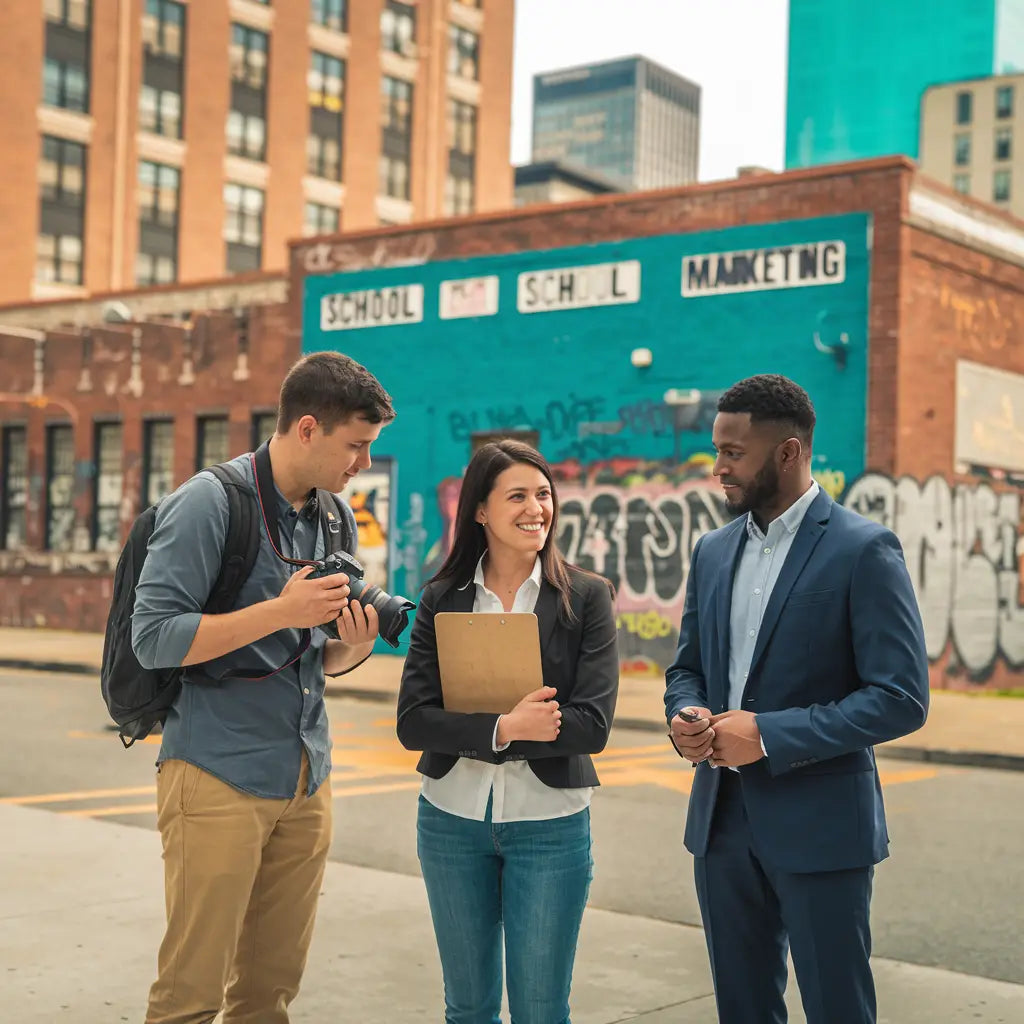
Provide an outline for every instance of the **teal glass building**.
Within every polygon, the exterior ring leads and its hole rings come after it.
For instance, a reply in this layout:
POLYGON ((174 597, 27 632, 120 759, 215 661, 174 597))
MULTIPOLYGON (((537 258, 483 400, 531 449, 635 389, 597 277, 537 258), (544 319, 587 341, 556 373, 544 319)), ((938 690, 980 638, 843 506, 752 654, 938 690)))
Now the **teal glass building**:
POLYGON ((786 169, 896 154, 918 156, 920 103, 925 89, 936 84, 1024 70, 1024 0, 790 0, 786 141, 786 169))

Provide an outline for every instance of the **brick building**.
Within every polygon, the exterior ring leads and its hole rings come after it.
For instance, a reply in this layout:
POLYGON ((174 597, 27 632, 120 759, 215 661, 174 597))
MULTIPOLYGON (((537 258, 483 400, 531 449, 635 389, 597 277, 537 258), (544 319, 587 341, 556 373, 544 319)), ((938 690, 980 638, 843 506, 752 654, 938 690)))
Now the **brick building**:
MULTIPOLYGON (((459 477, 474 444, 488 435, 515 433, 535 439, 557 468, 563 505, 561 544, 572 559, 610 575, 618 584, 621 650, 628 670, 658 672, 672 650, 690 552, 699 534, 723 521, 721 498, 708 476, 709 428, 718 392, 740 376, 774 369, 807 385, 819 409, 814 472, 835 498, 894 527, 904 544, 924 615, 934 686, 1020 686, 1024 652, 1019 559, 1024 456, 1019 434, 1024 417, 1024 225, 923 178, 902 158, 889 159, 448 221, 292 244, 287 301, 253 312, 248 360, 260 370, 244 387, 232 379, 238 341, 214 316, 189 383, 182 333, 163 326, 141 348, 142 396, 132 394, 130 344, 103 349, 108 383, 79 411, 75 439, 73 551, 45 553, 48 494, 53 494, 53 428, 68 421, 68 411, 42 398, 75 402, 84 367, 82 340, 53 334, 33 399, 33 345, 0 337, 0 358, 10 366, 4 431, 26 429, 28 550, 0 553, 0 621, 95 626, 102 617, 103 570, 86 547, 95 533, 96 422, 120 415, 125 443, 122 531, 141 498, 148 420, 176 416, 173 484, 196 465, 195 437, 205 416, 228 414, 231 448, 249 441, 254 404, 269 403, 281 371, 298 352, 337 347, 368 365, 393 395, 399 415, 375 447, 375 465, 354 495, 365 536, 361 549, 394 591, 413 594, 444 553, 459 477)), ((11 461, 5 455, 3 509, 10 508, 11 461)))
POLYGON ((0 122, 5 140, 4 187, 0 207, 5 242, 0 257, 0 303, 78 295, 175 281, 192 282, 243 271, 283 269, 286 239, 512 206, 512 174, 509 161, 513 0, 32 0, 0 5, 0 122))

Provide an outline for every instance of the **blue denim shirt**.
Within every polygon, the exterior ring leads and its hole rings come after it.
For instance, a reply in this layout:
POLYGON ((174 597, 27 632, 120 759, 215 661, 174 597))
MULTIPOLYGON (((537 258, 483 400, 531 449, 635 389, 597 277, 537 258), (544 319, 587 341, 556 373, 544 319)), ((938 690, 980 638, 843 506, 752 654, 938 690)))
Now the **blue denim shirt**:
MULTIPOLYGON (((314 628, 310 645, 298 662, 274 672, 293 658, 301 643, 301 630, 284 628, 240 649, 189 670, 197 681, 189 681, 189 673, 165 723, 158 762, 177 758, 194 764, 239 790, 264 798, 292 798, 297 788, 303 749, 309 758, 309 794, 316 791, 331 770, 329 730, 324 703, 323 647, 327 637, 314 628), (222 678, 226 672, 242 670, 269 677, 261 679, 222 678)), ((228 500, 222 485, 211 473, 201 472, 160 503, 137 591, 132 634, 135 653, 143 667, 179 667, 192 645, 207 598, 217 578, 228 525, 228 500)), ((323 557, 324 547, 318 521, 300 517, 276 487, 272 496, 267 496, 267 515, 277 514, 283 555, 305 559, 323 557)), ((261 518, 259 555, 236 603, 239 609, 278 596, 293 569, 275 556, 261 518)), ((231 463, 256 490, 249 456, 240 456, 231 463)))

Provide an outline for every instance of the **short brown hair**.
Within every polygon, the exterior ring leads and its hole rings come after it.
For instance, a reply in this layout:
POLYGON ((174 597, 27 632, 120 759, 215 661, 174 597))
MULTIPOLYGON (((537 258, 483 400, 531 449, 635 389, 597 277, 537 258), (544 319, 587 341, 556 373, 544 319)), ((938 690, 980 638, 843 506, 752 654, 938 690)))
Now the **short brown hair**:
POLYGON ((301 416, 313 415, 326 433, 356 415, 372 423, 390 422, 396 417, 390 397, 373 374, 349 357, 335 351, 324 351, 303 357, 291 367, 280 388, 277 429, 283 435, 301 416))

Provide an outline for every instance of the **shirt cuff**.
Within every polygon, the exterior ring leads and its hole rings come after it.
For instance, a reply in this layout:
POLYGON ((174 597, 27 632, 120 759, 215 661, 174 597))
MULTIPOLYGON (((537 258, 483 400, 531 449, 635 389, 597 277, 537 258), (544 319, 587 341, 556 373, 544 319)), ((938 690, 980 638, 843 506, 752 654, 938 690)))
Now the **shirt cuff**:
POLYGON ((500 720, 503 716, 499 715, 495 723, 494 731, 492 737, 492 750, 497 753, 506 750, 510 746, 511 740, 502 745, 499 745, 497 741, 497 733, 500 720))
POLYGON ((759 737, 760 746, 765 757, 769 756, 764 743, 763 737, 759 737))

